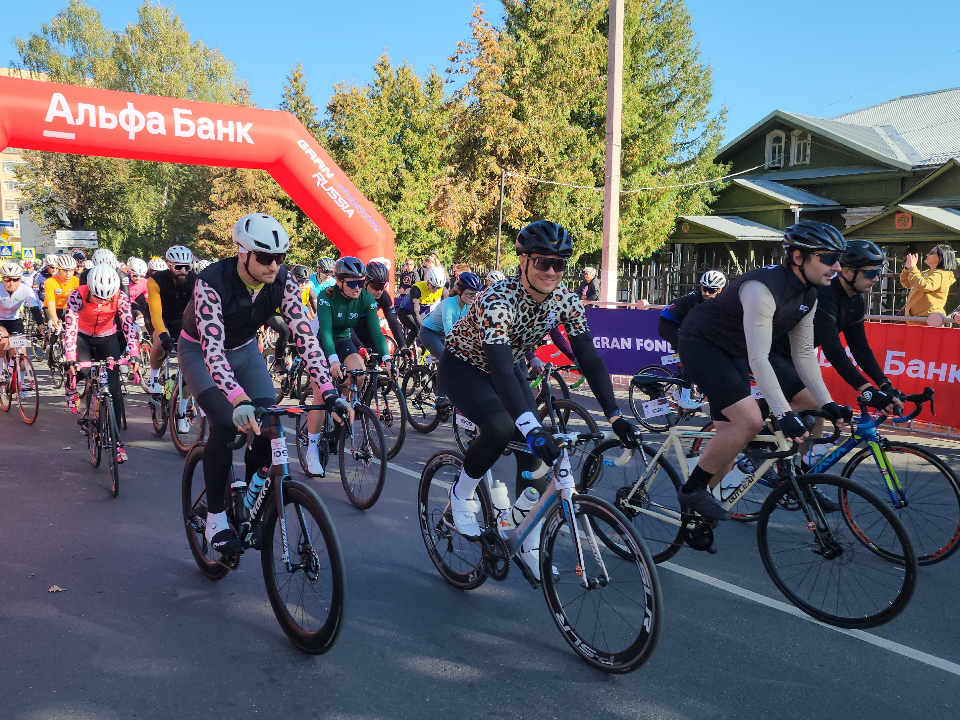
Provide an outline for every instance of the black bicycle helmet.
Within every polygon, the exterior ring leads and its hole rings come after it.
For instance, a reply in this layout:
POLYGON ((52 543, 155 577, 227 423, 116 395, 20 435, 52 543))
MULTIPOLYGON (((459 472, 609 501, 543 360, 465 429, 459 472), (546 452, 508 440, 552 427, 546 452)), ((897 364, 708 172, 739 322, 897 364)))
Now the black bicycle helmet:
POLYGON ((295 265, 292 269, 293 277, 299 282, 305 281, 309 278, 310 274, 309 270, 306 266, 302 265, 295 265))
POLYGON ((866 240, 853 239, 847 241, 845 250, 840 259, 841 266, 858 269, 873 265, 883 265, 886 260, 885 252, 874 243, 866 240))
POLYGON ((366 273, 366 267, 358 258, 351 256, 344 256, 337 260, 334 269, 334 273, 337 279, 364 278, 366 273))
POLYGON ((84 251, 79 249, 75 249, 72 253, 72 257, 79 262, 83 262, 86 258, 84 251))
POLYGON ((385 284, 389 281, 389 272, 385 264, 378 262, 370 262, 366 267, 366 278, 368 281, 385 284))
POLYGON ((334 271, 334 267, 335 267, 333 259, 328 257, 321 257, 317 262, 317 267, 319 271, 328 274, 332 274, 334 271))
POLYGON ((515 249, 518 254, 534 254, 551 255, 568 258, 572 255, 573 245, 573 238, 563 227, 556 223, 548 221, 537 221, 527 225, 518 233, 515 243, 515 249))
POLYGON ((783 247, 788 250, 798 249, 806 252, 827 251, 833 251, 842 252, 846 246, 844 236, 834 227, 826 223, 808 220, 800 222, 789 227, 784 232, 783 247))
POLYGON ((462 290, 469 290, 478 291, 481 289, 482 285, 480 278, 475 274, 471 272, 462 272, 457 279, 457 285, 459 285, 462 290))

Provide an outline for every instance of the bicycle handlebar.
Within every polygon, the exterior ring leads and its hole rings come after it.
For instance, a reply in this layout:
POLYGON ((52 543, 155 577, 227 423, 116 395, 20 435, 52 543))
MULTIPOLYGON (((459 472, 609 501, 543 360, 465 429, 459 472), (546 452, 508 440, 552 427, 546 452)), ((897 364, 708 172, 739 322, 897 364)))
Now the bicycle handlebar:
MULTIPOLYGON (((275 406, 268 408, 256 407, 254 410, 255 417, 259 423, 264 416, 275 415, 284 415, 292 417, 306 412, 318 410, 326 410, 325 405, 297 405, 295 406, 275 406)), ((227 448, 232 451, 238 450, 248 442, 251 442, 256 435, 251 429, 245 432, 238 431, 235 440, 227 444, 227 448)))
MULTIPOLYGON (((808 442, 812 444, 833 444, 839 437, 841 432, 836 420, 830 417, 823 410, 804 410, 796 413, 801 419, 819 417, 830 420, 834 426, 834 432, 830 437, 810 438, 803 440, 797 439, 795 443, 804 442, 808 442)), ((790 449, 784 450, 756 453, 755 457, 762 460, 771 459, 785 459, 794 455, 798 452, 798 445, 794 444, 790 449)), ((770 419, 774 426, 776 429, 776 419, 770 419)), ((808 424, 808 429, 813 429, 808 424)))
MULTIPOLYGON (((930 387, 926 387, 922 393, 905 396, 902 401, 905 403, 910 403, 914 405, 914 409, 909 414, 901 416, 889 416, 884 413, 880 413, 880 419, 878 424, 881 423, 889 417, 894 423, 902 424, 910 421, 917 417, 923 409, 925 403, 929 402, 931 413, 935 416, 934 404, 933 400, 934 390, 930 387)), ((861 422, 867 422, 869 415, 868 405, 865 402, 862 396, 858 396, 857 401, 860 407, 861 413, 859 420, 861 422)))

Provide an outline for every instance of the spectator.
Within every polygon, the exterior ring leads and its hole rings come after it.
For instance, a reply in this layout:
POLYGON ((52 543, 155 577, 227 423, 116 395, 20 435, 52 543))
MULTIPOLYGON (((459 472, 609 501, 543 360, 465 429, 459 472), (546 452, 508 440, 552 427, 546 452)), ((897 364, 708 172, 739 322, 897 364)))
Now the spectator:
POLYGON ((911 289, 904 309, 904 315, 912 317, 926 317, 934 313, 945 314, 945 304, 949 290, 956 280, 953 272, 956 268, 956 257, 954 251, 947 245, 941 244, 934 247, 926 256, 925 263, 929 269, 921 273, 917 265, 920 255, 911 253, 906 255, 904 267, 899 280, 903 286, 911 289))
POLYGON ((458 263, 453 266, 453 276, 448 279, 445 286, 445 297, 448 297, 454 294, 454 287, 458 280, 461 273, 466 272, 470 272, 471 270, 469 265, 465 263, 458 263))
POLYGON ((584 270, 583 280, 578 289, 578 295, 583 302, 594 302, 600 300, 600 291, 599 282, 596 277, 596 269, 592 267, 586 267, 584 270))
POLYGON ((438 254, 435 252, 431 252, 424 258, 422 266, 417 271, 417 279, 415 282, 425 281, 428 271, 433 267, 439 267, 441 264, 438 254))
POLYGON ((402 297, 408 294, 413 284, 418 281, 418 275, 413 258, 408 257, 404 263, 402 269, 397 278, 397 296, 402 297))

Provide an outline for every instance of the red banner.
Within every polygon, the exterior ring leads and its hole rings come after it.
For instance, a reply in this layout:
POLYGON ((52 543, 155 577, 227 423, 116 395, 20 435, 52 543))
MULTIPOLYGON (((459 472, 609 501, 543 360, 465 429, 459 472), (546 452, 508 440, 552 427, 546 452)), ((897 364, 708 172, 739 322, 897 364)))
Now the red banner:
MULTIPOLYGON (((935 390, 934 403, 937 414, 934 418, 926 408, 917 419, 947 426, 960 427, 960 330, 905 324, 866 322, 867 338, 877 360, 886 375, 896 388, 907 394, 920 393, 927 385, 935 390)), ((853 405, 857 393, 839 377, 820 352, 820 363, 827 386, 836 401, 853 405)))

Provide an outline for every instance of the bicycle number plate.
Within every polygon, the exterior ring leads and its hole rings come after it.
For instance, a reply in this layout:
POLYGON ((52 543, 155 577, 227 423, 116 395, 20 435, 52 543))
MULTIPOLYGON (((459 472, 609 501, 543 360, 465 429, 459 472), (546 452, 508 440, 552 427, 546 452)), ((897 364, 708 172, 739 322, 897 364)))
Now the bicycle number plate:
POLYGON ((756 385, 751 385, 751 395, 755 400, 764 398, 759 389, 756 385))
POLYGON ((429 354, 424 357, 424 363, 427 365, 432 365, 438 363, 438 358, 431 354, 429 354))
POLYGON ((676 354, 661 356, 661 365, 674 364, 680 364, 680 355, 676 354))
POLYGON ((289 460, 288 450, 286 444, 285 438, 271 438, 272 460, 272 465, 277 465, 288 464, 289 460))
POLYGON ((474 423, 458 412, 457 413, 457 424, 466 430, 471 431, 476 431, 477 427, 474 423))
POLYGON ((670 404, 668 398, 662 398, 649 401, 642 404, 645 418, 653 418, 665 415, 671 412, 670 404))
POLYGON ((28 346, 29 342, 25 335, 13 335, 8 337, 9 347, 12 348, 19 348, 28 346))
POLYGON ((144 328, 145 326, 145 320, 142 316, 138 316, 135 321, 135 322, 139 327, 144 328))

